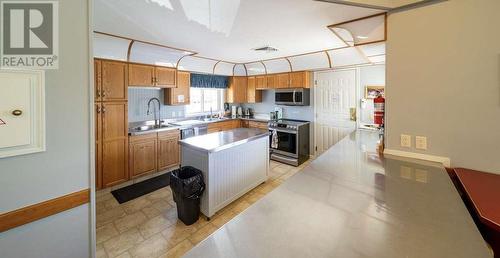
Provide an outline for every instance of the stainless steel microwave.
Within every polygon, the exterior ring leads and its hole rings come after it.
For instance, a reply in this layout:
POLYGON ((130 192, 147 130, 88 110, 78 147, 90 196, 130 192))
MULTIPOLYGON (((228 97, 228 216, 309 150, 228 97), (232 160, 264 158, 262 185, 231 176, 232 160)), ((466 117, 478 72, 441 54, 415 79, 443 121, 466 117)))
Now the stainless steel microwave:
POLYGON ((299 88, 297 89, 277 89, 275 92, 275 104, 281 105, 302 106, 308 106, 310 103, 310 93, 309 89, 303 89, 299 88))

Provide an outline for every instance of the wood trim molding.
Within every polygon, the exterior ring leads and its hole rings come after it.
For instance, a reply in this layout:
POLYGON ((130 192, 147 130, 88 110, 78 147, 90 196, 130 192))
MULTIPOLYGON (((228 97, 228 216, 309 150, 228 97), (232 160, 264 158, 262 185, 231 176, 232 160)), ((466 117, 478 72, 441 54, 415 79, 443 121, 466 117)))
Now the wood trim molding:
POLYGON ((213 67, 213 72, 211 73, 215 74, 215 70, 217 65, 222 61, 220 60, 216 62, 213 67))
POLYGON ((288 62, 290 68, 290 72, 293 72, 293 68, 291 62, 288 57, 283 58, 288 62))
POLYGON ((127 62, 130 62, 130 58, 131 52, 132 47, 135 41, 136 40, 131 40, 128 47, 127 52, 127 62))
POLYGON ((432 155, 418 153, 403 151, 391 149, 384 149, 384 155, 390 155, 397 156, 414 159, 422 160, 440 163, 445 167, 450 167, 451 162, 450 159, 451 158, 432 155))
POLYGON ((328 59, 329 64, 329 68, 333 68, 332 63, 332 61, 329 53, 327 52, 329 51, 324 51, 324 52, 326 55, 328 59))
POLYGON ((42 202, 11 211, 6 213, 0 214, 0 233, 16 227, 50 216, 82 205, 89 202, 90 198, 90 189, 83 190, 42 202))

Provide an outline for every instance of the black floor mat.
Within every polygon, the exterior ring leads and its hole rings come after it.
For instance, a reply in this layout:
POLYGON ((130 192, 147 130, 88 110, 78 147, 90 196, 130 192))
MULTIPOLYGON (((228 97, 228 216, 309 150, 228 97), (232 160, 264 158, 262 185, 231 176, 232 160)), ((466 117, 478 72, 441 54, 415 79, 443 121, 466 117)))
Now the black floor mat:
POLYGON ((111 193, 120 204, 134 199, 157 190, 164 187, 168 186, 170 182, 170 172, 150 179, 145 180, 141 182, 112 191, 111 193))

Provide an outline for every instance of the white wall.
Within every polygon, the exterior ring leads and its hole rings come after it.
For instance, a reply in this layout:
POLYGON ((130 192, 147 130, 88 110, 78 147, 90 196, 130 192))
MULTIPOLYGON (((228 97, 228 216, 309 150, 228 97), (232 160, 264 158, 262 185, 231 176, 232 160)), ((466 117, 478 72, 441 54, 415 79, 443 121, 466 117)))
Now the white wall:
MULTIPOLYGON (((46 71, 46 152, 0 159, 0 214, 91 187, 90 186, 90 132, 89 65, 88 0, 59 0, 59 69, 46 71)), ((0 233, 0 258, 24 257, 90 257, 90 212, 89 205, 84 205, 65 212, 16 228, 0 233)))
POLYGON ((468 0, 452 0, 421 8, 388 15, 387 68, 386 94, 387 100, 386 148, 450 157, 452 167, 464 167, 496 173, 500 173, 500 56, 500 35, 499 31, 500 17, 500 1, 495 0, 472 1, 468 0), (404 134, 428 136, 428 151, 422 151, 399 147, 400 136, 404 134))

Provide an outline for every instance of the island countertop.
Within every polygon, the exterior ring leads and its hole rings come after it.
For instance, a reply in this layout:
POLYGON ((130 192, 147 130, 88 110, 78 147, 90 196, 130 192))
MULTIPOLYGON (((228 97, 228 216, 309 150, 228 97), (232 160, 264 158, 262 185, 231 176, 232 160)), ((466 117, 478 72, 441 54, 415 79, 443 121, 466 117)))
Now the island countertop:
POLYGON ((376 150, 377 132, 356 131, 342 140, 285 182, 234 218, 188 252, 184 257, 341 257, 345 258, 370 257, 418 258, 433 257, 478 258, 493 257, 445 170, 441 165, 432 165, 412 160, 406 161, 379 156, 376 150))
POLYGON ((181 140, 178 142, 183 146, 188 147, 203 151, 211 152, 215 152, 219 151, 252 141, 264 137, 269 137, 269 131, 260 129, 252 128, 239 128, 235 129, 196 136, 181 140))

